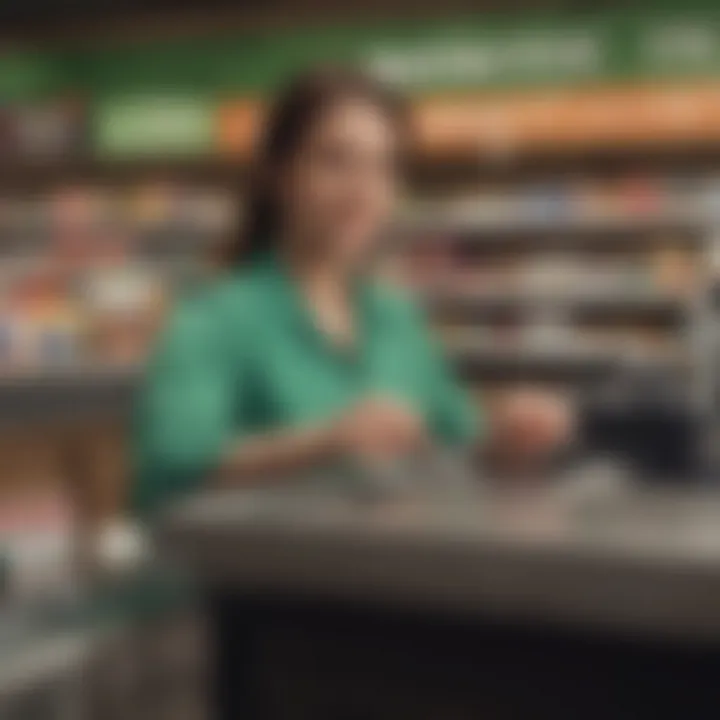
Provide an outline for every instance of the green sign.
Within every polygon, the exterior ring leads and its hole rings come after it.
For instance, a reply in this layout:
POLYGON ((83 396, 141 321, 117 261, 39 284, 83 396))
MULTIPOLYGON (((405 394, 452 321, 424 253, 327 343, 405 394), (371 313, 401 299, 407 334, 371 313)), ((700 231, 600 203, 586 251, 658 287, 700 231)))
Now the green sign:
POLYGON ((98 104, 94 118, 95 146, 99 156, 149 156, 196 155, 208 153, 212 147, 214 139, 214 106, 201 98, 153 95, 142 97, 108 100, 98 104))
POLYGON ((32 100, 45 98, 68 87, 72 81, 67 75, 68 66, 66 57, 59 55, 24 52, 12 52, 10 53, 0 53, 0 101, 12 102, 32 100))
POLYGON ((547 19, 523 23, 491 22, 479 16, 453 22, 388 24, 380 26, 319 28, 314 30, 276 32, 271 35, 127 46, 81 54, 76 60, 78 82, 90 93, 97 96, 153 91, 247 95, 267 94, 300 68, 326 62, 359 64, 387 80, 415 92, 516 86, 569 85, 651 78, 720 75, 720 11, 690 15, 608 16, 597 19, 547 19))
POLYGON ((126 96, 155 95, 192 96, 261 95, 272 91, 290 75, 307 66, 323 62, 356 63, 413 92, 428 92, 518 86, 567 85, 680 77, 720 76, 720 8, 716 10, 635 14, 626 13, 573 18, 548 16, 520 21, 475 16, 442 22, 418 21, 359 26, 342 26, 186 40, 119 44, 112 47, 78 48, 63 54, 0 54, 0 99, 13 100, 45 93, 78 91, 95 100, 126 96))

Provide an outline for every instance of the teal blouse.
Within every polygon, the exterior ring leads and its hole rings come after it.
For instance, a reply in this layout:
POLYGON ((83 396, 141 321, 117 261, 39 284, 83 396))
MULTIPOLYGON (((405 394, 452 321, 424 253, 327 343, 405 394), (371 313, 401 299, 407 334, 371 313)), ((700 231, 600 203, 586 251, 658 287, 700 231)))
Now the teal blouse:
POLYGON ((294 284, 278 260, 265 257, 183 301, 168 324, 149 363, 136 410, 133 447, 134 471, 133 501, 137 510, 146 511, 198 487, 230 446, 253 434, 279 428, 290 428, 327 420, 365 395, 381 393, 397 397, 421 414, 438 443, 456 443, 471 439, 476 434, 472 404, 451 373, 416 307, 401 292, 368 283, 357 292, 358 343, 352 351, 338 347, 315 324, 294 284))

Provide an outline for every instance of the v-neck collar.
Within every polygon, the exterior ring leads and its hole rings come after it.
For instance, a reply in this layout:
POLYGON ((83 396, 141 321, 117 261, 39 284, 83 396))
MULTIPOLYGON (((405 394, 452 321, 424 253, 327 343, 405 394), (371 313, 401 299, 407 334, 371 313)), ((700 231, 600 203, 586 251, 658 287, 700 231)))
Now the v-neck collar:
POLYGON ((363 355, 371 336, 373 325, 373 309, 372 292, 368 282, 363 279, 358 279, 352 293, 352 299, 355 328, 355 336, 352 344, 346 346, 334 340, 331 335, 319 326, 313 313, 296 280, 291 274, 285 263, 274 253, 267 253, 254 261, 254 267, 263 274, 271 286, 274 297, 280 302, 283 311, 295 326, 305 336, 331 354, 347 358, 358 358, 363 355))

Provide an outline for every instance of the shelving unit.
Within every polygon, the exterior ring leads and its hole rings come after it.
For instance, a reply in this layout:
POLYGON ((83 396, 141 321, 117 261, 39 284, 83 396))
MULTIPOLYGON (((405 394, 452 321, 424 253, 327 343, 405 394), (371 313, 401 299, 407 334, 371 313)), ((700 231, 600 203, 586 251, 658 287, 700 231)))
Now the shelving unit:
MULTIPOLYGON (((711 298, 720 236, 720 181, 715 178, 710 152, 700 168, 682 156, 659 162, 639 180, 637 167, 651 167, 631 153, 610 163, 565 155, 560 165, 539 162, 530 169, 520 155, 515 163, 492 166, 481 158, 425 157, 415 167, 413 199, 393 229, 393 265, 427 305, 454 362, 481 397, 521 383, 544 383, 577 397, 628 371, 680 378, 690 403, 707 419, 713 414, 711 398, 717 396, 712 342, 715 317, 711 298), (682 265, 690 258, 694 274, 690 280, 673 278, 673 263, 682 265), (590 189, 595 181, 613 187, 593 200, 590 189), (652 271, 653 261, 664 253, 671 258, 655 264, 664 270, 652 271), (665 273, 671 278, 656 282, 665 273)), ((233 222, 207 233, 171 215, 154 224, 137 216, 137 193, 143 191, 218 193, 237 208, 246 171, 241 162, 189 161, 85 162, 29 166, 22 171, 0 173, 0 229, 7 203, 42 203, 69 190, 87 190, 121 208, 125 214, 112 213, 100 219, 118 221, 116 236, 129 243, 131 266, 167 283, 162 311, 176 291, 202 274, 214 251, 234 230, 233 222)), ((54 364, 11 362, 0 369, 0 420, 4 427, 39 421, 62 423, 64 418, 75 418, 112 436, 129 415, 143 353, 130 363, 79 355, 54 364)), ((25 271, 47 247, 53 222, 42 222, 28 231, 0 232, 0 280, 25 271)), ((108 223, 101 222, 93 231, 103 232, 108 223)))
MULTIPOLYGON (((551 173, 543 207, 541 165, 529 181, 519 157, 517 181, 505 165, 497 170, 502 184, 487 193, 488 169, 478 161, 476 177, 470 183, 466 174, 459 194, 456 179, 442 187, 445 198, 433 199, 426 192, 399 221, 395 233, 404 254, 430 247, 452 247, 462 255, 458 276, 417 289, 435 316, 467 325, 478 334, 447 341, 463 367, 471 366, 474 374, 495 373, 506 363, 513 378, 524 373, 532 380, 532 369, 584 376, 577 370, 611 368, 621 362, 682 365, 682 353, 668 351, 651 358, 630 349, 617 353, 608 341, 576 342, 567 334, 532 338, 516 344, 495 342, 480 331, 494 321, 506 318, 534 326, 595 325, 662 329, 680 338, 687 349, 689 337, 703 334, 695 329, 702 316, 704 281, 684 296, 650 286, 642 268, 620 267, 627 257, 670 245, 699 257, 710 254, 717 214, 708 199, 686 192, 684 198, 665 207, 624 212, 559 208, 558 185, 551 173), (533 258, 538 272, 529 271, 514 281, 490 282, 492 273, 482 273, 474 280, 468 271, 498 257, 533 258), (575 267, 566 271, 578 277, 563 287, 543 275, 548 267, 573 255, 575 267), (596 260, 612 258, 621 282, 613 281, 613 267, 606 271, 606 282, 587 283, 600 270, 596 260), (526 200, 513 202, 513 183, 526 200), (475 203, 466 186, 480 185, 475 203)), ((94 187, 99 193, 124 193, 144 184, 171 187, 214 188, 227 194, 236 191, 245 170, 240 162, 195 161, 79 162, 62 166, 37 165, 0 175, 1 196, 7 198, 39 198, 59 187, 94 187)), ((183 270, 191 275, 197 259, 220 241, 176 223, 143 235, 132 223, 122 222, 123 233, 135 233, 134 250, 152 273, 173 277, 183 270)), ((44 229, 27 235, 3 238, 4 275, 42 250, 44 229)), ((44 385, 43 372, 37 369, 0 375, 0 386, 14 389, 44 385)), ((84 368, 48 368, 48 378, 64 377, 68 389, 74 377, 85 377, 84 368)), ((703 182, 717 189, 718 183, 706 168, 689 185, 694 188, 703 182)), ((437 159, 438 174, 447 173, 453 160, 437 159)), ((425 183, 430 175, 429 159, 422 160, 425 183)), ((563 170, 563 183, 572 184, 568 170, 563 170)), ((107 372, 110 383, 116 381, 117 371, 107 372)), ((123 372, 125 379, 132 378, 133 372, 123 372)))
POLYGON ((647 158, 628 153, 599 159, 564 155, 558 165, 540 162, 533 169, 521 159, 495 168, 480 162, 474 176, 463 160, 464 171, 454 176, 445 169, 436 182, 429 180, 422 201, 414 201, 399 223, 399 239, 391 271, 418 290, 459 368, 481 398, 518 383, 543 383, 569 393, 581 404, 584 397, 596 397, 618 377, 646 377, 675 386, 710 434, 717 414, 712 403, 717 352, 710 347, 716 321, 711 298, 716 276, 720 220, 717 164, 710 153, 700 164, 697 154, 647 158))

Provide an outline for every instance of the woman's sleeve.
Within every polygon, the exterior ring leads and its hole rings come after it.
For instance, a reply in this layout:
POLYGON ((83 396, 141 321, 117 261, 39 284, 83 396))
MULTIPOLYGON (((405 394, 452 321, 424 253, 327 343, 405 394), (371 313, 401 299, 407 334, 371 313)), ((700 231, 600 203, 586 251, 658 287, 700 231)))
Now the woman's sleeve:
POLYGON ((234 382, 228 352, 218 327, 218 319, 212 309, 197 301, 192 301, 177 310, 161 337, 149 365, 137 405, 134 430, 133 460, 135 467, 132 501, 135 511, 148 512, 176 497, 197 488, 219 461, 231 435, 233 426, 232 403, 234 382))
POLYGON ((436 438, 448 444, 466 444, 478 439, 481 432, 479 417, 479 409, 458 379, 440 343, 433 335, 430 327, 423 314, 413 305, 411 322, 420 346, 418 356, 424 361, 428 408, 428 421, 431 431, 436 438))
POLYGON ((479 408, 475 406, 466 389, 462 387, 446 359, 442 350, 433 338, 428 337, 430 373, 429 385, 430 395, 430 425, 437 437, 450 444, 466 444, 478 439, 481 431, 478 414, 479 408))

